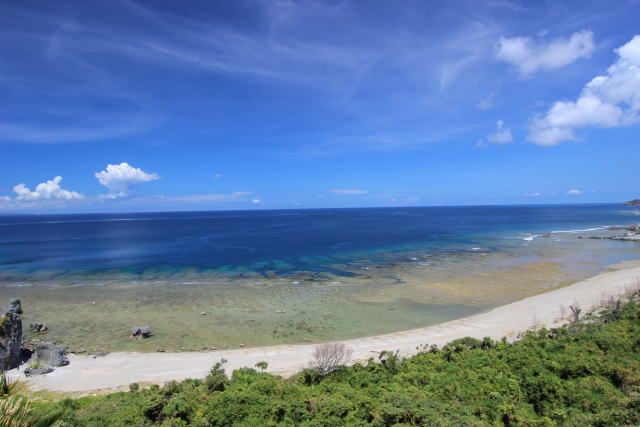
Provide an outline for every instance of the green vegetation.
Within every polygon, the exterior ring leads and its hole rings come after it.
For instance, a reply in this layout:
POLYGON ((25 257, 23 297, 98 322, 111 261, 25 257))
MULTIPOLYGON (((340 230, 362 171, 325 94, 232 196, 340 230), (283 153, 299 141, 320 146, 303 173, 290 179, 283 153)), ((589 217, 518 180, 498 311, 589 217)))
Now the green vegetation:
POLYGON ((17 383, 9 381, 4 371, 0 371, 0 427, 26 427, 34 425, 42 418, 38 411, 32 409, 31 403, 26 397, 15 394, 17 383))
POLYGON ((420 425, 453 426, 518 425, 541 426, 560 425, 581 426, 638 425, 640 421, 640 304, 633 302, 614 305, 595 316, 585 316, 582 321, 561 328, 527 333, 520 341, 512 343, 466 338, 455 341, 440 349, 431 347, 411 358, 402 361, 394 352, 384 352, 366 363, 338 369, 323 376, 309 369, 287 380, 248 368, 235 370, 229 379, 225 376, 222 363, 217 364, 206 379, 173 382, 163 387, 152 386, 144 390, 132 385, 131 392, 35 404, 48 415, 44 425, 58 420, 58 425, 81 426, 163 425, 170 426, 197 425, 232 425, 236 426, 291 425, 315 426, 336 425, 420 425))

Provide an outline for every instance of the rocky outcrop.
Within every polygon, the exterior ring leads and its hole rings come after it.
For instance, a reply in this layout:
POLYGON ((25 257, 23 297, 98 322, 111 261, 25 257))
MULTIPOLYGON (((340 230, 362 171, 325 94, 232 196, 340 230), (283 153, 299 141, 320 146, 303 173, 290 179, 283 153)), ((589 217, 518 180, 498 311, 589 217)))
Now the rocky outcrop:
POLYGON ((614 240, 631 241, 640 241, 640 224, 633 224, 628 226, 616 227, 611 227, 608 229, 613 231, 622 230, 627 231, 622 235, 617 235, 608 237, 608 239, 614 240))
POLYGON ((11 299, 9 305, 0 310, 0 371, 12 369, 18 366, 20 359, 22 336, 22 323, 20 314, 22 314, 21 304, 19 299, 11 299))
POLYGON ((62 346, 58 346, 50 342, 41 342, 35 350, 35 361, 40 365, 51 367, 59 367, 68 365, 69 361, 66 354, 66 349, 62 346))
POLYGON ((624 203, 625 206, 640 206, 640 199, 633 199, 635 200, 631 200, 624 203))
POLYGON ((151 328, 148 326, 133 326, 131 330, 131 338, 148 338, 152 335, 151 328))

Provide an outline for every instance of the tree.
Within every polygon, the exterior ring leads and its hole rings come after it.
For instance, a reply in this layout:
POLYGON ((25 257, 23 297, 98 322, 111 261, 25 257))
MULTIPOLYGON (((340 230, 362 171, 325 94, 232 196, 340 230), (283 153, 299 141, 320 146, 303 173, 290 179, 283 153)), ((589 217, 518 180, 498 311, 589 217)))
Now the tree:
POLYGON ((580 314, 582 310, 577 304, 576 305, 570 306, 569 307, 573 315, 573 322, 578 322, 580 319, 580 314))
POLYGON ((310 368, 316 371, 319 375, 324 376, 347 364, 351 359, 353 350, 345 345, 344 343, 327 343, 316 346, 313 355, 313 359, 310 364, 310 368))
POLYGON ((265 372, 265 371, 268 367, 268 363, 265 361, 260 361, 255 364, 255 367, 259 368, 262 371, 260 372, 265 372))

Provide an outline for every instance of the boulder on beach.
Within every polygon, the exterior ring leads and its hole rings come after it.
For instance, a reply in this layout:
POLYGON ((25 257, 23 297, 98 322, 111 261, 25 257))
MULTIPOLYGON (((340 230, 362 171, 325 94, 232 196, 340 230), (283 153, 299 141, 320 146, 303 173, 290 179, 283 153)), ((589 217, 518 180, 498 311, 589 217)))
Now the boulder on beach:
POLYGON ((152 335, 151 328, 148 326, 133 326, 131 330, 131 338, 148 338, 152 335))
POLYGON ((69 361, 66 354, 66 350, 63 346, 59 346, 49 342, 41 342, 35 350, 35 360, 40 365, 51 367, 59 367, 68 365, 69 361))
POLYGON ((22 310, 20 300, 16 298, 10 300, 9 305, 0 310, 0 370, 9 370, 18 366, 20 360, 22 336, 22 323, 21 318, 22 310))
POLYGON ((48 366, 39 366, 37 367, 30 367, 25 369, 24 372, 25 376, 29 377, 34 376, 47 374, 54 371, 54 369, 48 366))

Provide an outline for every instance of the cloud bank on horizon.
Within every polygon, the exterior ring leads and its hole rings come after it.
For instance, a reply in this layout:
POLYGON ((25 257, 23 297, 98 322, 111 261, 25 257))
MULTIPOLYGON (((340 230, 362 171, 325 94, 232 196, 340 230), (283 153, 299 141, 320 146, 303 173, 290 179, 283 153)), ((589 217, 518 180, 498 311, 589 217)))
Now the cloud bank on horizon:
POLYGON ((39 207, 34 202, 40 201, 46 203, 40 206, 53 207, 60 206, 59 201, 75 201, 74 207, 84 206, 116 199, 127 199, 142 203, 178 203, 185 204, 201 202, 242 202, 251 200, 254 205, 262 202, 258 199, 249 199, 253 192, 235 192, 227 194, 193 194, 186 196, 168 196, 162 195, 140 198, 132 198, 132 187, 143 183, 157 180, 161 177, 156 173, 147 173, 140 168, 136 168, 125 162, 118 164, 108 164, 104 170, 93 174, 99 183, 109 189, 109 193, 103 193, 87 197, 77 192, 63 189, 60 184, 62 180, 61 175, 40 184, 38 184, 32 192, 23 182, 12 187, 16 198, 5 196, 0 197, 0 208, 11 209, 30 208, 39 207))
POLYGON ((111 209, 233 208, 415 205, 420 204, 484 204, 581 201, 609 201, 638 196, 618 185, 636 175, 634 163, 625 159, 640 156, 637 140, 640 118, 640 10, 636 0, 606 4, 593 0, 552 3, 525 3, 508 0, 417 3, 402 8, 383 1, 368 2, 317 0, 282 2, 258 0, 191 5, 130 0, 89 4, 76 0, 5 4, 0 19, 0 91, 0 211, 111 209), (603 164, 608 165, 599 176, 592 172, 603 164))
POLYGON ((80 199, 84 199, 83 195, 77 192, 65 190, 59 185, 63 178, 57 175, 56 177, 43 183, 37 185, 34 191, 31 191, 25 184, 21 183, 13 187, 13 190, 16 194, 16 200, 30 200, 53 199, 63 199, 67 200, 80 199))

